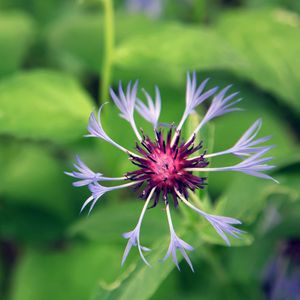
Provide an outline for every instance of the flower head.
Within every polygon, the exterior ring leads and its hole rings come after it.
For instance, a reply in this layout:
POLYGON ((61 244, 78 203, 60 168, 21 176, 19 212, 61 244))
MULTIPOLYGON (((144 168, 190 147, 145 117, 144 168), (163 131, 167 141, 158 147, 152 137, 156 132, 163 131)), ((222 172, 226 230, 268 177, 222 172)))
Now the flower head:
POLYGON ((128 172, 122 177, 105 177, 100 173, 96 173, 89 168, 77 157, 76 171, 67 174, 80 180, 73 184, 77 186, 88 185, 91 195, 84 203, 81 210, 90 204, 89 213, 98 200, 107 192, 128 187, 133 187, 141 190, 139 196, 146 201, 135 228, 122 236, 128 240, 122 260, 123 265, 131 249, 136 246, 143 261, 149 264, 143 253, 151 250, 141 245, 140 240, 140 231, 147 208, 156 206, 161 199, 165 205, 170 234, 170 242, 165 259, 171 256, 178 269, 177 249, 192 269, 193 267, 187 252, 194 248, 184 241, 176 234, 172 222, 170 209, 172 201, 175 208, 180 204, 189 207, 209 222, 224 241, 230 246, 228 235, 238 239, 244 232, 234 226, 242 224, 239 220, 229 217, 210 214, 193 205, 189 200, 189 193, 199 189, 204 189, 207 183, 206 178, 201 172, 240 172, 257 177, 274 180, 270 175, 263 173, 275 167, 267 164, 273 157, 263 157, 273 146, 260 146, 269 140, 269 136, 255 139, 261 126, 261 120, 257 120, 242 136, 233 146, 226 150, 214 153, 207 153, 203 148, 203 142, 195 143, 197 134, 206 123, 215 118, 227 113, 240 110, 234 105, 242 99, 236 99, 237 93, 228 94, 231 85, 217 92, 217 87, 204 91, 208 80, 204 80, 198 87, 195 73, 191 76, 187 75, 186 106, 182 118, 175 130, 171 127, 165 134, 159 126, 159 118, 161 107, 161 100, 158 88, 155 89, 155 103, 148 93, 144 92, 147 101, 147 105, 137 98, 137 81, 133 86, 129 83, 125 93, 120 82, 118 92, 118 96, 111 88, 111 96, 121 115, 132 127, 138 140, 136 144, 136 152, 130 151, 111 139, 104 131, 101 123, 100 114, 102 107, 100 107, 97 120, 94 113, 91 114, 88 127, 89 135, 106 141, 118 148, 127 154, 129 159, 137 168, 133 171, 128 172), (199 105, 210 98, 214 97, 206 113, 187 140, 182 139, 182 126, 193 110, 199 105), (207 159, 215 156, 230 154, 240 157, 241 161, 234 165, 211 168, 207 159), (155 130, 155 137, 151 138, 143 133, 138 131, 135 123, 134 116, 135 111, 152 124, 155 130), (126 181, 119 185, 110 186, 102 185, 101 181, 126 181))

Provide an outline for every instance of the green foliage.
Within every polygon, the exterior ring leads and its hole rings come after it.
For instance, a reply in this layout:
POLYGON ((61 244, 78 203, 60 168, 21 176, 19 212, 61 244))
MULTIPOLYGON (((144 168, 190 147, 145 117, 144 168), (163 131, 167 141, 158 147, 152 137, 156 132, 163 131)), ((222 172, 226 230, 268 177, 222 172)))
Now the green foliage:
POLYGON ((93 15, 76 14, 58 21, 52 25, 49 30, 49 46, 53 53, 53 56, 61 63, 66 65, 85 66, 95 71, 99 71, 102 63, 103 49, 103 34, 102 30, 103 24, 102 18, 99 14, 93 15))
POLYGON ((14 282, 15 288, 11 296, 11 300, 22 300, 55 299, 59 300, 78 299, 90 299, 94 289, 105 280, 111 279, 119 266, 120 251, 113 247, 96 244, 76 244, 74 245, 63 245, 55 251, 44 250, 36 251, 38 250, 29 249, 25 252, 22 260, 16 271, 14 282))
POLYGON ((133 263, 126 268, 126 271, 122 272, 113 282, 101 286, 95 295, 94 300, 103 299, 111 300, 116 299, 121 300, 130 299, 134 300, 137 299, 141 300, 148 299, 152 296, 159 286, 174 268, 174 263, 170 259, 162 264, 159 260, 163 258, 166 250, 161 247, 161 243, 165 243, 166 238, 161 239, 154 248, 154 253, 151 257, 151 263, 153 260, 153 266, 150 268, 141 262, 137 263, 133 263))
MULTIPOLYGON (((155 22, 139 16, 128 17, 121 14, 117 16, 116 29, 116 48, 113 62, 115 73, 115 78, 125 78, 129 80, 133 78, 139 78, 148 83, 182 84, 182 76, 187 69, 218 69, 229 68, 241 63, 237 54, 212 30, 190 25, 184 25, 174 22, 155 22), (167 68, 168 73, 163 76, 158 76, 167 68), (173 49, 180 49, 180 51, 173 51, 173 49)), ((69 61, 97 72, 100 70, 103 53, 103 21, 100 15, 77 14, 54 24, 49 31, 49 42, 54 51, 59 54, 64 61, 69 61)))
POLYGON ((46 70, 39 70, 20 74, 4 79, 0 82, 0 133, 14 136, 20 138, 24 138, 50 140, 61 143, 69 142, 80 137, 85 133, 84 128, 92 108, 90 99, 86 92, 82 89, 74 79, 62 73, 46 70))
MULTIPOLYGON (((101 0, 76 1, 3 0, 1 4, 0 33, 0 258, 0 298, 5 300, 76 299, 110 300, 211 299, 264 299, 261 277, 269 260, 277 255, 277 248, 284 240, 299 239, 300 196, 299 181, 299 143, 300 87, 299 0, 256 1, 252 0, 239 1, 240 9, 233 10, 225 3, 233 1, 192 1, 178 4, 168 1, 167 9, 159 19, 151 19, 140 13, 128 14, 122 1, 113 1, 116 9, 114 50, 112 54, 112 86, 121 79, 126 85, 129 80, 139 79, 139 85, 154 95, 154 84, 158 84, 162 95, 161 122, 178 124, 185 105, 185 75, 187 71, 197 70, 199 81, 210 76, 209 85, 223 87, 233 83, 232 92, 239 91, 243 101, 238 105, 246 111, 218 118, 203 128, 196 140, 204 142, 204 149, 210 152, 222 151, 232 146, 257 118, 263 118, 263 125, 259 137, 271 134, 275 148, 270 151, 277 167, 272 174, 280 183, 255 178, 244 174, 207 172, 209 187, 189 197, 193 204, 209 213, 241 219, 242 223, 239 228, 246 232, 238 239, 229 238, 233 247, 225 247, 224 242, 207 220, 182 205, 177 209, 170 209, 177 234, 196 248, 190 255, 196 272, 192 273, 179 252, 180 273, 170 259, 161 264, 168 247, 169 233, 163 203, 147 212, 141 228, 141 243, 153 250, 145 255, 152 265, 151 269, 143 263, 134 246, 124 266, 119 266, 127 242, 121 234, 133 229, 138 220, 143 203, 137 196, 138 191, 122 190, 104 194, 89 217, 86 211, 79 215, 80 207, 89 194, 88 189, 73 187, 64 172, 73 168, 74 157, 77 152, 91 168, 108 176, 119 176, 135 168, 126 155, 108 143, 97 139, 84 139, 89 115, 99 105, 98 88, 102 89, 102 67, 105 56, 105 18, 101 0)), ((120 118, 117 108, 111 103, 103 109, 102 120, 104 129, 110 137, 128 149, 133 150, 136 138, 128 122, 120 118)), ((187 119, 182 135, 187 138, 200 121, 209 100, 187 119)), ((231 155, 210 159, 210 167, 229 166, 241 160, 231 155)), ((136 124, 153 137, 152 127, 135 114, 136 124)), ((138 97, 145 99, 140 91, 138 97)), ((106 181, 103 185, 114 184, 106 181)))
POLYGON ((3 11, 0 15, 0 58, 1 56, 0 65, 0 76, 13 72, 20 68, 24 62, 24 60, 32 43, 35 32, 35 25, 33 21, 27 14, 19 12, 3 13, 3 11))
POLYGON ((235 68, 238 75, 251 80, 258 86, 263 88, 279 96, 278 100, 285 101, 299 113, 300 109, 300 103, 298 98, 299 92, 299 82, 300 78, 299 71, 300 65, 299 60, 295 59, 300 51, 300 47, 299 40, 300 36, 299 32, 300 20, 298 15, 289 12, 281 9, 276 9, 272 10, 264 10, 256 11, 247 10, 233 11, 222 15, 218 24, 217 28, 220 33, 242 57, 245 64, 244 66, 235 68))
POLYGON ((2 183, 0 189, 0 194, 9 199, 8 204, 12 204, 30 205, 37 206, 46 210, 54 212, 61 215, 62 217, 67 215, 69 210, 68 199, 71 188, 68 187, 68 180, 64 174, 61 164, 56 158, 45 150, 45 147, 32 144, 17 142, 10 139, 3 139, 4 143, 0 146, 0 174, 2 183), (65 198, 65 202, 60 200, 65 198))
POLYGON ((146 78, 152 81, 155 77, 155 82, 160 83, 177 84, 182 82, 182 76, 186 70, 193 69, 218 69, 229 68, 240 63, 238 56, 220 37, 218 37, 214 31, 196 26, 185 26, 175 23, 161 24, 160 27, 154 28, 150 34, 142 35, 128 39, 117 48, 116 52, 115 63, 116 69, 123 74, 129 73, 128 76, 133 76, 134 73, 136 77, 146 78), (173 51, 173 49, 180 49, 180 51, 173 51), (165 76, 158 76, 164 72, 165 76), (152 50, 155 46, 155 51, 152 50))
MULTIPOLYGON (((100 209, 96 211, 89 217, 85 216, 71 227, 69 231, 69 236, 81 237, 93 241, 110 243, 114 242, 121 243, 126 241, 120 236, 125 232, 132 230, 138 219, 143 203, 138 204, 135 198, 135 201, 127 203, 111 205, 105 205, 105 203, 99 203, 100 209), (110 228, 109 232, 106 228, 110 228)), ((143 242, 147 243, 151 243, 158 238, 167 234, 167 229, 165 221, 165 216, 161 210, 152 209, 148 211, 143 223, 142 230, 143 242)))

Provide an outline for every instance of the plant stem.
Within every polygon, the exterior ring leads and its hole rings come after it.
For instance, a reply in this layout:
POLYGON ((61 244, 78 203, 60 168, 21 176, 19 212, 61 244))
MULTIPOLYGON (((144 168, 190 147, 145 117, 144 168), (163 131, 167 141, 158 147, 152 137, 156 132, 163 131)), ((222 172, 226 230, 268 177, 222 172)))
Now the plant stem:
POLYGON ((111 80, 111 73, 113 57, 114 47, 114 17, 113 0, 102 0, 104 13, 104 54, 102 67, 100 71, 99 78, 99 103, 106 101, 108 97, 109 88, 111 80))

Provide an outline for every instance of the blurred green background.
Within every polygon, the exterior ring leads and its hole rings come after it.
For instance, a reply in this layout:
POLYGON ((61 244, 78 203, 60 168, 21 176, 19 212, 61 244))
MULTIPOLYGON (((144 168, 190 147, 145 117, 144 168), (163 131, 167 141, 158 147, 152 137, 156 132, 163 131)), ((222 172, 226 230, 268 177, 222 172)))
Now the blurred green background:
MULTIPOLYGON (((1 0, 0 5, 0 275, 0 299, 7 300, 95 300, 224 299, 300 299, 300 157, 299 153, 300 105, 300 0, 235 0, 127 1, 93 0, 79 1, 57 0, 1 0), (217 234, 197 216, 181 209, 172 211, 179 234, 198 248, 190 255, 196 272, 192 273, 184 261, 179 272, 170 260, 162 264, 157 261, 165 255, 169 239, 165 216, 162 206, 149 210, 142 229, 142 241, 153 248, 150 258, 154 266, 150 269, 142 263, 136 250, 132 251, 124 267, 119 266, 126 242, 120 234, 132 229, 138 218, 142 203, 131 190, 116 191, 104 196, 89 217, 79 214, 80 207, 89 194, 87 189, 74 189, 71 184, 72 180, 62 173, 71 169, 76 153, 93 169, 110 176, 117 176, 132 168, 126 156, 101 141, 83 138, 90 112, 107 98, 107 85, 117 86, 118 80, 125 82, 136 79, 153 95, 155 83, 159 85, 163 101, 161 122, 178 122, 184 109, 185 77, 188 70, 197 70, 199 80, 210 76, 210 84, 222 87, 232 83, 244 99, 241 105, 247 111, 226 116, 215 121, 203 136, 204 144, 217 151, 229 147, 259 117, 263 118, 262 135, 272 134, 276 147, 272 150, 277 167, 272 175, 280 181, 279 185, 252 177, 227 173, 211 175, 204 203, 209 211, 240 219, 244 224, 242 228, 248 232, 243 239, 234 241, 232 248, 225 247, 217 234)), ((136 140, 128 125, 120 117, 111 103, 105 107, 103 118, 104 129, 117 141, 131 150, 136 140)), ((212 165, 230 165, 233 161, 227 158, 213 160, 212 165)), ((150 127, 137 117, 138 124, 149 131, 150 127)))

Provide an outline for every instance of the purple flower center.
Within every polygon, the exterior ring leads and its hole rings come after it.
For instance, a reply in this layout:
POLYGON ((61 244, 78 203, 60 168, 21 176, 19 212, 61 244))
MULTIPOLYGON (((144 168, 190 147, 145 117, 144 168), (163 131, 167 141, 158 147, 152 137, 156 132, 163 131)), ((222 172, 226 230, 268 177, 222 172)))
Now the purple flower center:
POLYGON ((126 173, 126 177, 133 181, 137 181, 137 187, 141 187, 144 183, 146 184, 140 196, 143 198, 147 198, 151 190, 155 187, 155 194, 153 206, 157 206, 161 193, 164 200, 168 202, 168 195, 172 195, 175 207, 178 205, 176 190, 188 198, 188 190, 204 189, 206 178, 193 175, 193 173, 184 169, 195 167, 202 168, 207 166, 208 164, 204 157, 205 152, 195 158, 190 158, 191 155, 202 148, 202 142, 194 146, 195 136, 189 141, 179 144, 180 136, 180 130, 175 133, 174 143, 171 142, 172 133, 172 129, 170 129, 165 140, 161 131, 155 131, 156 137, 153 142, 148 136, 144 136, 141 142, 141 146, 137 143, 136 148, 143 157, 138 157, 130 154, 130 160, 140 168, 135 171, 126 173))

